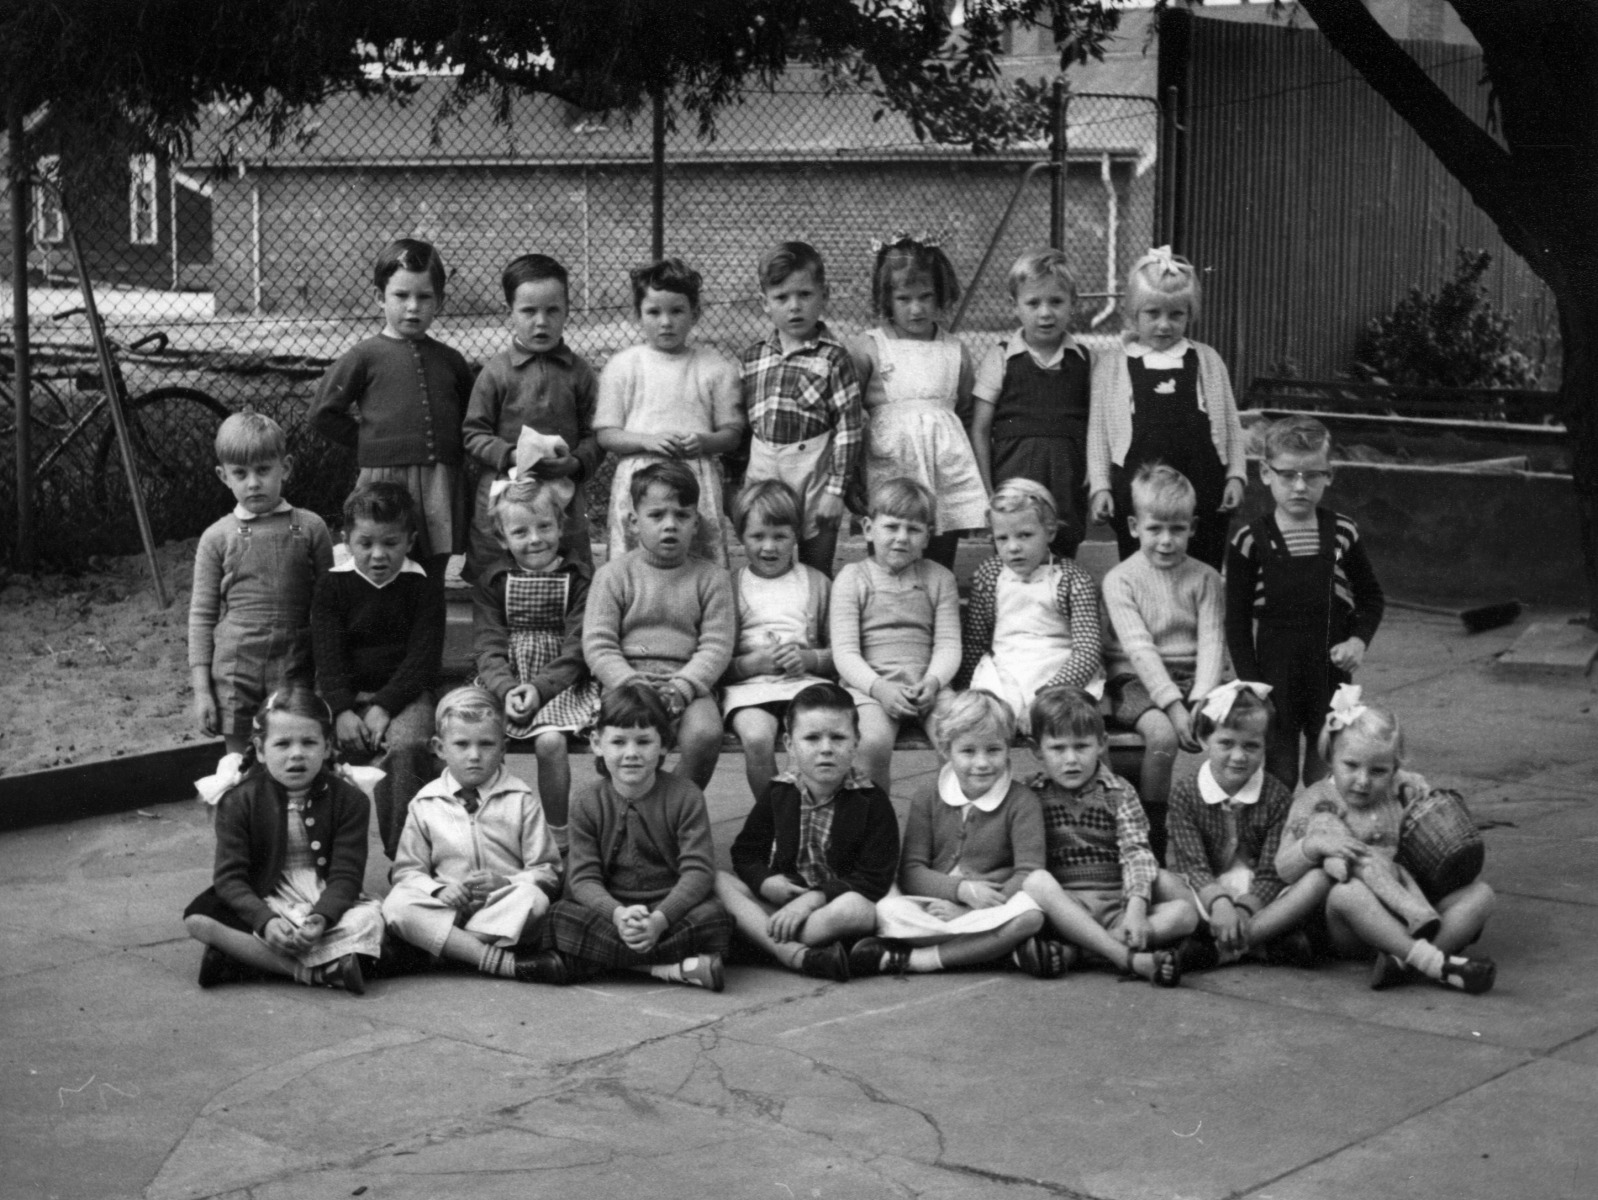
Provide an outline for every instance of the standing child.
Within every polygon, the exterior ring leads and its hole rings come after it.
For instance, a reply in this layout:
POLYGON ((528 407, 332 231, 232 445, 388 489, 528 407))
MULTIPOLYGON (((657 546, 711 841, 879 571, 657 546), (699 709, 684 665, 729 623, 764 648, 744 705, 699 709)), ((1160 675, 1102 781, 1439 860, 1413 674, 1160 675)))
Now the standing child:
POLYGON ((901 723, 925 720, 941 690, 951 684, 961 662, 957 583, 950 569, 922 557, 928 541, 935 500, 923 485, 906 477, 881 481, 873 490, 864 530, 871 557, 845 565, 834 584, 830 604, 830 626, 835 668, 859 705, 863 769, 885 793, 891 790, 891 755, 901 723))
POLYGON ((503 705, 509 737, 534 740, 541 804, 556 841, 564 848, 570 783, 567 734, 586 733, 598 711, 600 691, 582 656, 583 620, 592 577, 591 568, 583 561, 564 557, 563 522, 568 512, 551 482, 532 479, 511 483, 491 501, 491 518, 503 549, 501 558, 478 580, 474 590, 474 649, 479 680, 503 705))
POLYGON ((1267 429, 1261 475, 1272 494, 1275 509, 1236 532, 1227 556, 1226 635, 1234 666, 1241 675, 1271 684, 1277 715, 1267 753, 1266 768, 1290 790, 1299 784, 1300 740, 1304 741, 1303 778, 1308 785, 1324 777, 1328 769, 1315 748, 1335 687, 1350 682, 1382 618, 1385 600, 1353 520, 1318 506, 1332 478, 1330 434, 1324 425, 1313 418, 1299 417, 1277 421, 1267 429))
POLYGON ((1167 465, 1141 467, 1132 486, 1132 527, 1141 551, 1108 571, 1102 585, 1112 636, 1106 650, 1106 696, 1111 717, 1141 733, 1145 744, 1139 791, 1152 829, 1156 857, 1164 863, 1167 800, 1177 750, 1198 751, 1192 732, 1190 703, 1201 701, 1222 681, 1226 666, 1224 635, 1224 585, 1217 571, 1187 554, 1196 503, 1191 483, 1167 465))
POLYGON ((1396 875, 1402 870, 1394 862, 1405 808, 1425 796, 1429 789, 1421 776, 1402 770, 1404 737, 1394 714, 1360 702, 1358 687, 1348 686, 1335 699, 1318 747, 1330 767, 1330 775, 1303 791, 1292 804, 1276 859, 1277 874, 1288 884, 1321 870, 1331 874, 1333 881, 1325 905, 1326 926, 1334 951, 1349 959, 1375 955, 1370 984, 1378 989, 1403 981, 1411 970, 1438 983, 1470 993, 1487 992, 1494 984, 1497 969, 1491 959, 1464 957, 1460 953, 1481 935, 1494 904, 1494 892, 1479 879, 1438 898, 1435 906, 1439 919, 1430 938, 1416 938, 1361 877, 1364 868, 1396 875), (1350 862, 1358 864, 1352 876, 1344 878, 1350 862))
POLYGON ((464 687, 449 692, 436 708, 434 751, 446 766, 442 775, 419 791, 410 808, 391 874, 393 888, 383 902, 383 916, 395 934, 432 955, 467 964, 486 975, 555 984, 566 983, 564 965, 552 951, 538 949, 545 916, 560 891, 559 852, 546 825, 538 795, 504 767, 504 721, 494 697, 482 688, 464 687))
POLYGON ((832 654, 827 645, 827 619, 831 586, 825 574, 796 560, 794 552, 800 524, 800 502, 790 486, 776 479, 767 479, 749 483, 735 501, 734 522, 747 556, 747 565, 735 569, 731 578, 738 628, 736 647, 723 695, 722 712, 742 742, 751 793, 762 798, 776 773, 777 734, 789 701, 806 688, 833 676, 832 654))
POLYGON ((685 463, 669 460, 647 464, 630 477, 629 520, 639 547, 608 562, 595 576, 584 617, 583 652, 593 674, 608 694, 624 684, 639 683, 654 689, 673 723, 682 752, 678 772, 699 787, 707 785, 719 760, 723 728, 713 691, 730 664, 736 636, 736 617, 728 573, 689 552, 698 520, 699 482, 685 463))
POLYGON ((1205 749, 1206 760, 1196 774, 1175 786, 1170 803, 1169 828, 1175 871, 1186 880, 1203 926, 1184 946, 1183 969, 1203 968, 1256 952, 1269 961, 1304 966, 1313 964, 1313 948, 1302 927, 1320 912, 1332 881, 1322 872, 1311 872, 1286 889, 1276 873, 1275 858, 1292 798, 1284 786, 1265 771, 1266 749, 1274 716, 1269 685, 1234 680, 1211 691, 1195 720, 1195 733, 1205 749))
POLYGON ((349 755, 374 759, 385 774, 373 793, 384 851, 393 858, 410 800, 434 772, 429 742, 433 734, 433 690, 440 667, 444 633, 443 594, 408 555, 416 539, 416 515, 409 492, 395 483, 376 482, 360 485, 345 501, 343 515, 349 558, 318 581, 311 612, 318 689, 333 711, 338 748, 349 755))
MULTIPOLYGON (((812 977, 846 983, 851 977, 852 957, 844 944, 870 935, 876 923, 875 902, 889 891, 899 850, 898 821, 886 793, 852 769, 858 738, 857 710, 851 697, 835 684, 823 682, 802 689, 788 706, 786 717, 792 768, 759 793, 730 852, 735 874, 717 873, 717 893, 743 936, 785 966, 812 977)), ((868 953, 860 962, 862 973, 876 973, 879 954, 868 953)))
POLYGON ((1050 544, 1056 556, 1073 558, 1086 529, 1086 453, 1092 356, 1072 338, 1069 329, 1077 288, 1063 251, 1039 250, 1022 255, 1011 268, 1007 284, 1021 328, 1013 335, 990 349, 976 370, 971 438, 985 485, 1016 476, 1040 483, 1052 495, 1059 522, 1050 544))
POLYGON ((332 717, 327 707, 307 686, 291 685, 272 694, 254 716, 252 741, 245 751, 240 777, 218 800, 215 818, 217 843, 213 884, 186 907, 183 920, 190 935, 206 945, 198 977, 202 989, 242 977, 245 967, 293 978, 302 984, 341 987, 360 995, 365 989, 358 954, 374 960, 381 950, 384 927, 379 902, 360 895, 366 864, 370 805, 362 791, 332 772, 332 717))
POLYGON ((863 391, 867 419, 864 482, 868 499, 885 480, 907 477, 926 487, 937 502, 928 523, 938 530, 925 551, 932 561, 952 569, 961 530, 979 528, 985 519, 986 489, 977 458, 961 420, 969 419, 973 378, 970 356, 962 343, 939 326, 944 311, 959 298, 959 286, 952 263, 937 245, 901 235, 876 251, 871 288, 879 325, 855 341, 852 351, 863 391))
POLYGON ((1022 721, 1026 719, 1037 691, 1056 684, 1102 690, 1101 623, 1096 587, 1090 575, 1070 559, 1052 559, 1050 549, 1058 531, 1053 495, 1041 484, 1027 478, 1006 479, 993 494, 989 517, 996 555, 979 566, 972 578, 962 634, 963 655, 971 687, 987 689, 1005 700, 1022 721))
POLYGON ((462 354, 428 336, 428 329, 443 309, 446 269, 435 248, 427 242, 402 237, 386 246, 375 263, 374 281, 386 323, 381 333, 361 342, 336 361, 321 382, 310 412, 311 425, 325 438, 356 449, 358 466, 357 486, 381 481, 404 487, 420 515, 414 555, 441 594, 449 555, 465 550, 467 530, 467 499, 461 474, 463 459, 461 428, 473 377, 462 354))
POLYGON ((877 905, 877 937, 856 945, 851 962, 889 973, 929 972, 1002 960, 1009 954, 1017 966, 1040 978, 1056 977, 1067 968, 1061 944, 1037 937, 1045 922, 1036 902, 1022 890, 1030 874, 1047 872, 1042 810, 1032 792, 1011 777, 1009 754, 1016 727, 1009 705, 989 692, 976 689, 939 696, 933 737, 944 764, 935 782, 917 792, 909 812, 897 885, 877 905))
POLYGON ((1241 428, 1227 368, 1214 348, 1185 337, 1199 313, 1199 284, 1191 263, 1161 247, 1140 258, 1129 275, 1122 307, 1129 327, 1123 348, 1100 358, 1093 369, 1087 458, 1093 517, 1112 522, 1122 560, 1136 553, 1139 541, 1127 522, 1132 510, 1130 483, 1142 466, 1159 461, 1179 471, 1194 485, 1197 499, 1192 554, 1219 571, 1225 553, 1229 515, 1243 499, 1247 468, 1241 428))
POLYGON ((531 471, 538 480, 563 481, 573 489, 565 507, 561 551, 565 558, 592 566, 592 552, 583 484, 592 476, 601 458, 593 426, 598 381, 590 365, 564 343, 563 333, 569 310, 568 272, 557 260, 543 254, 527 254, 510 261, 501 275, 513 338, 511 347, 487 360, 472 389, 462 430, 465 451, 486 468, 478 483, 467 566, 470 577, 478 580, 502 554, 491 511, 491 491, 496 481, 504 479, 515 463, 517 444, 523 428, 561 439, 566 451, 538 462, 531 471))
POLYGON ((228 416, 216 435, 217 473, 236 499, 234 510, 202 533, 196 550, 189 624, 189 660, 197 721, 203 735, 225 737, 228 752, 242 752, 248 744, 254 717, 265 696, 286 682, 312 682, 310 621, 311 599, 317 579, 332 567, 332 540, 320 516, 284 501, 281 491, 293 468, 281 426, 264 414, 242 413, 228 416))
POLYGON ((1049 871, 1028 876, 1023 889, 1038 902, 1055 933, 1065 941, 1161 988, 1179 984, 1182 966, 1175 952, 1159 949, 1180 941, 1198 927, 1198 913, 1185 897, 1186 886, 1159 868, 1148 842, 1149 824, 1132 786, 1114 774, 1104 759, 1109 743, 1096 699, 1078 689, 1055 687, 1040 693, 1033 707, 1032 734, 1045 770, 1032 784, 1042 803, 1049 871))
POLYGON ((672 722, 655 690, 632 682, 608 692, 591 739, 601 779, 577 795, 571 816, 566 896, 552 908, 550 922, 553 943, 571 980, 580 981, 609 968, 644 971, 658 979, 721 991, 723 984, 723 963, 731 922, 714 895, 713 844, 703 793, 689 780, 658 770, 672 735, 672 722))
POLYGON ((742 411, 738 368, 713 347, 689 344, 688 337, 700 314, 701 276, 678 259, 668 258, 631 272, 632 289, 644 342, 612 356, 601 374, 594 422, 599 447, 619 457, 610 496, 609 551, 612 560, 636 545, 631 480, 636 471, 663 460, 679 460, 696 478, 700 519, 693 543, 694 553, 725 568, 727 561, 722 529, 723 477, 718 457, 738 450, 746 422, 742 411))
POLYGON ((747 481, 779 480, 800 496, 804 519, 799 541, 799 560, 830 578, 846 493, 853 476, 863 432, 860 388, 849 352, 822 320, 828 297, 823 260, 815 248, 803 242, 783 242, 765 254, 757 268, 763 307, 774 326, 772 334, 744 350, 741 361, 743 399, 752 433, 747 481))

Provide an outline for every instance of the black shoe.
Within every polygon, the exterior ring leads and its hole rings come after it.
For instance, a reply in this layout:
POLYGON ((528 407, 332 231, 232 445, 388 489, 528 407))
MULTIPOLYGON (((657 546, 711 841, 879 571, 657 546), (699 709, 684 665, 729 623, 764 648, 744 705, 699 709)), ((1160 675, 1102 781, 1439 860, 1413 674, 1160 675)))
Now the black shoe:
POLYGON ((1307 934, 1301 930, 1295 930, 1268 943, 1260 949, 1260 957, 1268 965, 1294 967, 1302 969, 1314 968, 1317 961, 1313 946, 1307 934))
POLYGON ((856 942, 848 956, 849 969, 854 977, 864 977, 886 973, 904 975, 908 965, 909 951, 901 945, 875 937, 869 937, 856 942))
POLYGON ((824 947, 805 950, 800 961, 800 972, 807 976, 842 983, 851 980, 851 957, 840 943, 836 942, 824 947))
POLYGON ((203 989, 208 989, 224 983, 237 981, 241 976, 240 965, 218 948, 213 946, 207 946, 203 952, 198 977, 198 985, 203 989))
POLYGON ((1176 949, 1177 960, 1182 972, 1213 970, 1219 963, 1219 953, 1217 945, 1211 937, 1207 935, 1201 937, 1193 935, 1184 938, 1176 949))
POLYGON ((1493 988, 1496 976, 1496 966, 1492 960, 1485 958, 1464 958, 1450 956, 1445 962, 1441 983, 1473 995, 1483 993, 1493 988))
POLYGON ((515 979, 521 982, 536 983, 560 986, 569 982, 565 961, 556 950, 551 949, 525 954, 519 954, 514 957, 515 979))

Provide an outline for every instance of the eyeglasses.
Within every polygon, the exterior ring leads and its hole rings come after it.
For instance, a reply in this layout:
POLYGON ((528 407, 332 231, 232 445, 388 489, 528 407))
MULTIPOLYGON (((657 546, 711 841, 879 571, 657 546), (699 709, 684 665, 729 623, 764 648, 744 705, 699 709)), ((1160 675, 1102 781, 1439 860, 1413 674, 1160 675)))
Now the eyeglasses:
POLYGON ((1266 466, 1279 478, 1290 486, 1302 485, 1307 487, 1311 487, 1326 483, 1332 478, 1332 472, 1328 470, 1289 471, 1267 463, 1266 466))

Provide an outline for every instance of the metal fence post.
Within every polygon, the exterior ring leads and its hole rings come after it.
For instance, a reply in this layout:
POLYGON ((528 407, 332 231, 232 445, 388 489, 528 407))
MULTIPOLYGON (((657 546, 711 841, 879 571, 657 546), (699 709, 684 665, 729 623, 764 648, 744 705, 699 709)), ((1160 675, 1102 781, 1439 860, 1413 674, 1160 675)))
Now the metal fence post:
POLYGON ((28 249, 29 245, 29 166, 26 154, 24 120, 20 102, 13 100, 8 110, 8 145, 10 173, 13 271, 13 336, 16 474, 17 537, 16 565, 23 570, 32 570, 35 564, 34 529, 34 483, 32 467, 31 362, 29 339, 28 249))
POLYGON ((1052 165, 1050 223, 1050 246, 1060 251, 1065 245, 1065 231, 1066 191, 1068 171, 1068 119, 1070 96, 1065 78, 1058 78, 1053 85, 1051 123, 1051 155, 1052 165))
POLYGON ((652 93, 653 113, 652 144, 652 229, 651 236, 652 258, 657 261, 664 256, 665 150, 666 118, 664 88, 656 88, 652 93))

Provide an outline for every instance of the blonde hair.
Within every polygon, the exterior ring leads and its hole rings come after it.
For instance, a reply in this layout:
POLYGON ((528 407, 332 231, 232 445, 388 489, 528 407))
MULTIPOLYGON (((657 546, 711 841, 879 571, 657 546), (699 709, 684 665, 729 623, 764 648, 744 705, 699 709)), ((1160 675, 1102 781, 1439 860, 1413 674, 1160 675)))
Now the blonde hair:
POLYGON ((1059 515, 1053 495, 1047 488, 1033 480, 1017 477, 1002 481, 995 489, 989 503, 990 518, 993 514, 1009 514, 1029 510, 1035 513, 1045 528, 1059 525, 1059 515))
POLYGON ((1402 728, 1395 714, 1389 710, 1373 706, 1363 706, 1363 710, 1351 722, 1336 731, 1330 727, 1330 715, 1320 731, 1317 743, 1317 749, 1323 761, 1330 762, 1332 749, 1344 735, 1353 732, 1373 741, 1391 745, 1396 766, 1401 765, 1404 758, 1404 740, 1402 728))
POLYGON ((1193 518, 1196 510, 1196 493, 1188 479, 1178 471, 1163 463, 1156 462, 1145 465, 1139 469, 1131 485, 1134 514, 1140 518, 1193 518))
POLYGON ((930 725, 934 746, 940 755, 947 759, 952 744, 962 737, 990 733, 1007 745, 1013 740, 1016 728, 1015 715, 1006 701, 985 689, 972 689, 962 692, 942 691, 936 701, 930 725))
POLYGON ((246 466, 281 460, 287 456, 286 436, 280 425, 271 417, 255 412, 233 413, 223 421, 215 436, 214 447, 219 465, 246 466))
POLYGON ((496 532, 503 532, 503 513, 511 507, 520 507, 536 513, 542 508, 548 512, 563 531, 565 523, 565 510, 549 481, 534 479, 513 481, 498 493, 491 502, 490 509, 492 524, 496 532))
POLYGON ((920 482, 906 477, 895 477, 883 481, 871 490, 869 498, 869 517, 874 518, 883 515, 925 523, 931 528, 934 524, 936 501, 934 494, 920 482))
POLYGON ((1078 294, 1078 286, 1069 268, 1068 256, 1063 252, 1055 249, 1039 249, 1022 254, 1011 267, 1007 279, 1007 288, 1011 298, 1018 298, 1021 288, 1027 284, 1050 280, 1060 283, 1074 301, 1078 294))
POLYGON ((469 725, 492 724, 503 738, 505 725, 503 714, 494 695, 482 686, 470 685, 453 689, 440 700, 435 710, 435 730, 441 738, 448 722, 456 721, 469 725))
POLYGON ((1130 322, 1139 309, 1151 299, 1179 300, 1185 304, 1190 321, 1197 321, 1200 310, 1200 287, 1195 268, 1186 257, 1171 254, 1167 246, 1150 251, 1137 260, 1129 273, 1123 300, 1123 313, 1130 322))

